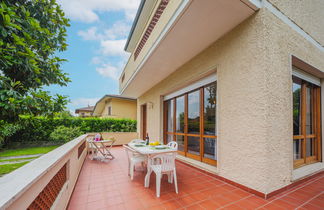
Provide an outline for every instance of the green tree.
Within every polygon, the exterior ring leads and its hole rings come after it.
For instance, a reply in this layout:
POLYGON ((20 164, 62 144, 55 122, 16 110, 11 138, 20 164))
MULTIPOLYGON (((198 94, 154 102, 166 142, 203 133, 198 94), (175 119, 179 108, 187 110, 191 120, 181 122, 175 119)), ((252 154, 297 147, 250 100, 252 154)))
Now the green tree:
POLYGON ((63 51, 67 49, 66 38, 66 27, 69 26, 68 19, 64 17, 64 13, 55 0, 1 0, 0 3, 0 119, 10 122, 16 122, 20 114, 43 115, 52 115, 56 112, 64 110, 67 100, 66 96, 57 95, 51 96, 49 92, 42 90, 43 87, 53 84, 64 86, 70 81, 66 73, 63 73, 60 67, 64 59, 59 58, 56 54, 59 51, 63 51))
POLYGON ((59 118, 63 118, 63 119, 67 118, 71 118, 72 117, 73 118, 74 117, 70 112, 69 110, 63 110, 65 111, 58 112, 54 114, 54 117, 59 118))

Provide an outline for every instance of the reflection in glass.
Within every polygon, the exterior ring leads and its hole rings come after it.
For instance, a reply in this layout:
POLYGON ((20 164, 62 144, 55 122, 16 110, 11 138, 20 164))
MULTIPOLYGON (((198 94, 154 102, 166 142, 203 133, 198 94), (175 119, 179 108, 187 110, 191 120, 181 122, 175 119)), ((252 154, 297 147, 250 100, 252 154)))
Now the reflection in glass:
POLYGON ((184 133, 184 96, 180 96, 182 97, 177 97, 176 100, 176 132, 179 133, 184 133))
POLYGON ((217 152, 217 143, 216 139, 212 138, 204 138, 204 157, 207 158, 215 160, 218 158, 216 158, 217 152))
POLYGON ((167 143, 170 143, 168 142, 173 141, 173 134, 167 134, 167 143))
POLYGON ((306 89, 306 134, 313 134, 313 121, 312 117, 313 111, 312 94, 312 91, 310 86, 307 86, 306 89))
POLYGON ((297 78, 293 77, 293 134, 296 135, 301 135, 301 80, 297 78))
POLYGON ((315 156, 315 139, 313 138, 307 138, 306 141, 306 155, 307 157, 311 156, 315 156))
POLYGON ((302 141, 301 139, 296 139, 295 141, 294 139, 293 146, 293 156, 294 160, 300 159, 303 157, 301 157, 302 141))
POLYGON ((188 133, 195 134, 199 134, 200 132, 200 95, 199 90, 198 90, 188 94, 188 133))
POLYGON ((174 107, 174 100, 169 100, 167 103, 167 121, 168 119, 167 124, 167 131, 172 132, 173 132, 173 123, 174 107))
POLYGON ((197 137, 190 136, 186 137, 188 138, 188 153, 194 154, 196 155, 200 155, 200 141, 199 139, 201 138, 197 137))
POLYGON ((182 135, 176 135, 176 141, 178 144, 178 150, 180 151, 184 151, 184 136, 182 135))
POLYGON ((207 135, 216 135, 216 83, 214 83, 210 85, 205 87, 204 90, 204 134, 207 135))

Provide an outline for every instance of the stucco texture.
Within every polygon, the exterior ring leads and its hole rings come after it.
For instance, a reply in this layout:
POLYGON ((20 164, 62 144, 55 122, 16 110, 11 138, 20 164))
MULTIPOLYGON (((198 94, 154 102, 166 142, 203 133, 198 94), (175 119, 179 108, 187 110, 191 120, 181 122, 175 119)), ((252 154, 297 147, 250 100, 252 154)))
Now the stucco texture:
MULTIPOLYGON (((293 166, 292 153, 292 92, 291 69, 291 55, 295 55, 306 62, 324 70, 323 52, 310 43, 273 15, 266 8, 261 10, 231 31, 181 67, 164 80, 141 96, 138 100, 138 113, 140 113, 140 105, 149 102, 153 103, 147 114, 147 129, 151 138, 162 140, 163 136, 162 96, 189 84, 212 72, 217 71, 217 86, 218 108, 217 112, 218 134, 218 163, 217 170, 219 175, 264 193, 269 193, 291 183, 293 166)), ((138 120, 138 133, 141 129, 140 114, 138 120)))
POLYGON ((323 46, 324 46, 324 27, 318 24, 324 22, 324 0, 269 0, 271 3, 294 22, 307 33, 311 35, 313 38, 323 46))

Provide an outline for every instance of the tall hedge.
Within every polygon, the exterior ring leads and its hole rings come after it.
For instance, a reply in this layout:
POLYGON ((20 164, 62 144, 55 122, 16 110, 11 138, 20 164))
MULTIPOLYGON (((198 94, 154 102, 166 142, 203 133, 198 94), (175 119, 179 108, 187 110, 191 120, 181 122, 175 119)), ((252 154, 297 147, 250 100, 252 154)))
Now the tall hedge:
POLYGON ((80 127, 80 129, 83 133, 96 132, 136 132, 136 120, 121 119, 103 118, 80 118, 76 117, 66 118, 54 118, 36 117, 22 116, 21 119, 22 128, 9 138, 9 142, 39 142, 50 141, 50 135, 56 128, 60 126, 73 127, 80 127))

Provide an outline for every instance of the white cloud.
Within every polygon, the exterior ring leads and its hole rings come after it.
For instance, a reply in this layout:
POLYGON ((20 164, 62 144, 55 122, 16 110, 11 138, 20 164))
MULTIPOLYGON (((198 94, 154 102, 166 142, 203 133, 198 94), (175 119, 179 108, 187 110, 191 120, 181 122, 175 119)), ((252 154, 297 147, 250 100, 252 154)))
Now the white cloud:
MULTIPOLYGON (((100 46, 99 51, 102 55, 107 56, 122 56, 124 57, 129 54, 123 50, 126 43, 126 37, 128 34, 130 27, 131 26, 127 24, 123 21, 118 21, 113 24, 111 28, 104 30, 101 32, 99 32, 97 27, 91 27, 86 30, 82 30, 78 31, 78 35, 84 40, 100 41, 100 46)), ((98 63, 98 59, 96 57, 93 63, 98 63)))
POLYGON ((118 21, 114 23, 111 28, 104 30, 102 31, 104 32, 98 32, 98 28, 96 27, 91 27, 86 30, 82 30, 78 31, 78 35, 84 40, 93 40, 97 41, 111 39, 113 40, 121 38, 126 38, 129 32, 131 26, 123 21, 118 21))
POLYGON ((139 4, 140 0, 58 0, 58 3, 61 5, 67 16, 73 20, 77 20, 88 23, 94 22, 99 20, 99 16, 95 13, 98 12, 118 11, 122 11, 125 13, 125 17, 129 20, 132 20, 134 17, 139 4))
POLYGON ((119 78, 120 73, 122 68, 118 66, 114 66, 109 64, 104 64, 100 67, 96 68, 96 71, 101 75, 105 77, 110 78, 116 80, 120 79, 119 78))
POLYGON ((91 59, 91 63, 96 65, 103 64, 103 58, 101 57, 96 56, 91 59))
MULTIPOLYGON (((129 53, 125 52, 124 48, 129 31, 131 27, 131 21, 134 19, 140 0, 58 0, 66 14, 71 19, 88 23, 99 22, 86 29, 78 31, 78 36, 87 41, 95 41, 100 45, 96 51, 94 56, 91 60, 91 63, 97 66, 96 71, 104 77, 113 79, 118 81, 120 73, 124 66, 129 55, 129 53), (112 11, 124 12, 124 17, 116 21, 107 28, 102 27, 104 20, 100 20, 100 15, 104 12, 109 12, 112 11)), ((78 102, 84 99, 76 99, 72 104, 78 102)))
POLYGON ((79 108, 89 106, 87 105, 94 106, 96 103, 100 98, 76 98, 78 99, 74 99, 71 101, 71 105, 75 106, 73 107, 77 107, 79 108))
POLYGON ((78 35, 82 37, 83 40, 101 40, 103 39, 102 34, 98 34, 97 29, 97 27, 90 27, 90 28, 84 31, 85 30, 82 30, 78 31, 78 35))
POLYGON ((105 29, 104 35, 106 38, 111 39, 116 39, 120 37, 126 37, 128 35, 131 25, 129 24, 127 24, 123 21, 118 21, 114 23, 112 27, 106 30, 105 29))
POLYGON ((126 43, 126 39, 123 39, 119 40, 104 40, 100 42, 101 49, 100 50, 103 55, 110 56, 127 56, 128 54, 128 53, 124 51, 124 47, 126 43))

